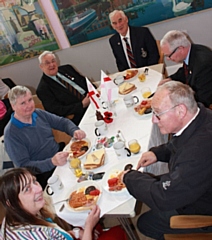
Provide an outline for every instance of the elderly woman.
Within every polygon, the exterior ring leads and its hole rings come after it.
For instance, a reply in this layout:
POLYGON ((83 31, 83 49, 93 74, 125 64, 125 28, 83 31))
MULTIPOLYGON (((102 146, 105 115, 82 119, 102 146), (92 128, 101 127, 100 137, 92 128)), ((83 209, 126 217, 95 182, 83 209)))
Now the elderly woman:
POLYGON ((16 167, 31 167, 34 171, 40 184, 41 184, 43 188, 46 186, 47 180, 52 174, 56 166, 60 166, 66 164, 68 155, 68 152, 62 152, 65 145, 64 143, 58 144, 55 140, 51 129, 56 129, 65 132, 69 135, 73 136, 77 139, 82 139, 87 135, 70 120, 63 118, 39 109, 35 109, 35 105, 32 96, 31 91, 27 88, 23 86, 16 86, 9 91, 9 99, 14 112, 11 117, 10 121, 6 127, 4 133, 5 148, 11 160, 12 160, 16 167))
MULTIPOLYGON (((56 218, 53 214, 48 211, 45 202, 42 189, 40 185, 36 180, 35 176, 31 174, 31 172, 24 168, 15 168, 5 173, 0 179, 0 200, 5 208, 6 212, 6 215, 1 227, 0 238, 7 239, 40 239, 38 240, 47 239, 73 239, 71 230, 67 231, 63 229, 66 224, 62 219, 56 218), (56 220, 58 224, 53 221, 56 220)), ((94 206, 91 211, 86 220, 85 229, 80 231, 81 239, 92 240, 92 231, 99 219, 100 211, 99 206, 94 206)))
MULTIPOLYGON (((40 185, 36 180, 36 178, 30 171, 25 168, 15 168, 10 170, 0 177, 0 201, 4 206, 6 214, 1 227, 0 234, 0 239, 33 239, 38 240, 51 239, 72 240, 74 235, 71 226, 51 212, 49 212, 48 207, 43 196, 43 191, 40 185)), ((100 225, 93 230, 99 220, 100 210, 98 206, 93 206, 86 220, 84 230, 81 229, 79 234, 81 240, 108 240, 106 239, 115 240, 127 240, 124 230, 117 226, 105 232, 100 227, 100 225)))

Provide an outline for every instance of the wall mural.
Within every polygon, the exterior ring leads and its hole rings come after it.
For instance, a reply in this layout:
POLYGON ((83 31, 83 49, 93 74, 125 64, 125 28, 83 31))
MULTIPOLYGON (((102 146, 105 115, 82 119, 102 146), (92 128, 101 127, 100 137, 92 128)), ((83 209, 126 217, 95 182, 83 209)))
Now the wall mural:
POLYGON ((114 33, 114 30, 111 28, 108 16, 110 12, 116 9, 124 10, 129 19, 129 24, 133 26, 141 26, 166 20, 207 9, 212 8, 212 0, 87 0, 89 1, 81 0, 51 0, 71 45, 77 44, 103 37, 114 33))
POLYGON ((54 50, 59 49, 59 47, 52 32, 43 12, 38 2, 33 0, 0 0, 0 66, 16 62, 34 57, 40 54, 44 50, 54 50))

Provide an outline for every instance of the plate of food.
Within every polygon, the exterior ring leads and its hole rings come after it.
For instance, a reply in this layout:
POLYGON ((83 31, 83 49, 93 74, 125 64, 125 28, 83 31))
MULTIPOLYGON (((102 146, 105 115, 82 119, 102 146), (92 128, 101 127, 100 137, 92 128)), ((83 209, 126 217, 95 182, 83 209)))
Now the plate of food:
POLYGON ((69 152, 70 153, 69 158, 77 158, 81 159, 88 154, 91 149, 91 143, 89 139, 85 138, 81 140, 72 141, 72 139, 69 144, 65 147, 63 151, 69 152))
POLYGON ((125 82, 120 85, 119 86, 119 93, 120 95, 124 95, 128 94, 137 89, 135 85, 135 84, 129 82, 125 82))
POLYGON ((105 149, 103 148, 101 149, 99 149, 87 154, 86 157, 86 159, 83 165, 84 169, 88 170, 98 168, 104 165, 105 163, 105 154, 106 156, 105 149))
POLYGON ((105 190, 110 193, 115 194, 119 194, 128 193, 128 192, 125 185, 121 180, 122 172, 128 169, 131 169, 136 167, 135 163, 131 163, 128 159, 128 161, 123 161, 120 163, 110 168, 105 174, 102 181, 102 185, 104 189, 105 190))
POLYGON ((71 188, 69 193, 67 197, 69 199, 66 203, 66 208, 72 212, 81 211, 81 212, 90 210, 92 207, 92 206, 97 204, 101 196, 102 192, 101 186, 96 182, 91 180, 87 180, 76 184, 75 186, 71 188))
POLYGON ((144 100, 140 102, 137 106, 134 107, 134 114, 135 116, 143 119, 143 118, 147 117, 152 116, 151 101, 151 99, 147 99, 149 100, 144 100))
POLYGON ((130 81, 135 79, 136 78, 138 74, 138 70, 136 69, 129 69, 125 71, 124 74, 124 79, 125 81, 129 81, 130 79, 130 81))

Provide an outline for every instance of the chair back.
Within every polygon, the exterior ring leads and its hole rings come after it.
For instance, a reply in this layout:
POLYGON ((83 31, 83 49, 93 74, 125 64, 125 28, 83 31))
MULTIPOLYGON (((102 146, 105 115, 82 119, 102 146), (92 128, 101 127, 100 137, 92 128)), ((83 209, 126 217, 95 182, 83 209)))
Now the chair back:
POLYGON ((156 45, 157 43, 158 50, 160 57, 158 63, 164 63, 164 55, 162 51, 161 50, 160 44, 160 40, 156 40, 156 45))

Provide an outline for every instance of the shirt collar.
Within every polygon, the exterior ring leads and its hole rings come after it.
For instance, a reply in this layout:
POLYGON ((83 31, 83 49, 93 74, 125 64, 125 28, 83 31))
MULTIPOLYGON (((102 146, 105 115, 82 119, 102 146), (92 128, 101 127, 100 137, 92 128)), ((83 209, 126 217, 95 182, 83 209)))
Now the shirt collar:
POLYGON ((26 123, 24 123, 20 121, 14 117, 14 112, 11 116, 11 123, 15 125, 16 127, 20 128, 20 129, 25 127, 34 126, 36 125, 36 121, 37 117, 38 116, 36 112, 33 112, 32 115, 32 124, 26 123))
POLYGON ((190 48, 186 57, 184 61, 186 65, 189 65, 189 60, 190 52, 191 48, 190 48))
POLYGON ((198 115, 200 110, 198 106, 198 108, 197 111, 193 118, 180 130, 175 134, 173 135, 176 136, 180 136, 182 133, 191 123, 197 116, 198 115))
POLYGON ((126 37, 129 41, 130 37, 130 29, 129 26, 127 32, 125 36, 123 36, 120 34, 121 39, 124 41, 124 40, 122 39, 126 37))

